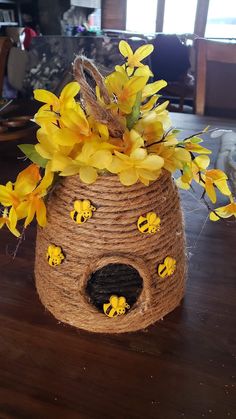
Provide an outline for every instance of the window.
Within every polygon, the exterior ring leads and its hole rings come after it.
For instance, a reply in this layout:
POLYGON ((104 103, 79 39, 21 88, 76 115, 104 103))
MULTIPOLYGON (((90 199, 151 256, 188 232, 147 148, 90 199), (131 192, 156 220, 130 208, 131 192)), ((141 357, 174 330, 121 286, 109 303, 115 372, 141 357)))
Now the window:
POLYGON ((155 33, 156 29, 156 24, 157 4, 158 0, 145 0, 145 2, 134 0, 127 0, 127 9, 126 26, 126 30, 134 32, 149 34, 155 33))
POLYGON ((205 35, 205 37, 211 38, 236 38, 236 0, 228 0, 223 3, 222 4, 222 0, 211 0, 209 6, 205 35))
MULTIPOLYGON (((197 35, 204 36, 206 16, 207 12, 207 4, 199 0, 164 0, 160 1, 156 0, 127 0, 126 28, 128 31, 149 34, 154 34, 156 31, 156 21, 158 16, 159 31, 163 30, 164 33, 175 34, 184 34, 186 33, 193 34, 197 9, 197 4, 201 5, 199 14, 199 8, 196 24, 197 35)), ((210 0, 206 26, 205 37, 210 38, 236 38, 236 0, 227 0, 223 2, 220 0, 210 0)))
POLYGON ((163 29, 163 33, 173 33, 177 34, 192 33, 194 32, 195 14, 196 15, 197 0, 165 0, 164 22, 163 29))

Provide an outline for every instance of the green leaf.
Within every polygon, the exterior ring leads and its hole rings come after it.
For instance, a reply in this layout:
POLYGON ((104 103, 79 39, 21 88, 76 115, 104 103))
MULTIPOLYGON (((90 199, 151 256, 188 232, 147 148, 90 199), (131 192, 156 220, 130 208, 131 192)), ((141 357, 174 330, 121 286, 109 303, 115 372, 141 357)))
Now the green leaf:
POLYGON ((142 92, 138 92, 137 94, 135 103, 132 109, 132 111, 127 117, 127 126, 129 130, 131 130, 136 122, 138 121, 140 113, 140 109, 142 94, 142 92))
POLYGON ((196 144, 203 142, 203 140, 201 138, 197 137, 193 137, 190 139, 191 143, 196 144))
POLYGON ((183 131, 179 129, 173 129, 171 132, 171 134, 177 134, 183 131))
POLYGON ((28 158, 34 163, 43 168, 45 168, 48 161, 48 160, 44 158, 39 155, 35 148, 35 145, 31 144, 21 144, 23 145, 18 145, 18 147, 25 155, 28 158))

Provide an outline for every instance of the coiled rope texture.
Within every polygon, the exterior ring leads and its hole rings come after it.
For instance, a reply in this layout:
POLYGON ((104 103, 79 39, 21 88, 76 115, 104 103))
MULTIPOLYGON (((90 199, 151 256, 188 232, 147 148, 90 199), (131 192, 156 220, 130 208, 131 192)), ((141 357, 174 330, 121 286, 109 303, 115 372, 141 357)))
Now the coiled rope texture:
POLYGON ((87 185, 81 182, 78 176, 64 178, 54 191, 47 204, 48 214, 48 223, 44 229, 38 228, 35 266, 36 286, 42 303, 58 320, 80 328, 95 332, 118 333, 133 331, 144 328, 162 318, 179 304, 183 296, 186 272, 185 243, 182 216, 177 189, 169 173, 163 170, 161 177, 147 187, 140 183, 127 187, 122 185, 116 175, 101 175, 93 185, 87 185), (86 292, 87 282, 93 272, 110 263, 123 263, 134 267, 143 279, 143 289, 138 299, 131 309, 124 315, 109 319, 92 305, 86 292), (88 199, 97 209, 92 218, 83 224, 78 225, 70 217, 74 201, 88 199), (161 230, 155 234, 143 234, 138 231, 137 222, 140 215, 144 215, 151 211, 156 212, 161 219, 161 230), (62 264, 54 268, 49 265, 46 258, 46 251, 50 243, 61 246, 66 257, 62 264), (158 264, 163 262, 166 256, 171 256, 177 260, 176 270, 173 275, 167 278, 160 278, 157 272, 158 264))

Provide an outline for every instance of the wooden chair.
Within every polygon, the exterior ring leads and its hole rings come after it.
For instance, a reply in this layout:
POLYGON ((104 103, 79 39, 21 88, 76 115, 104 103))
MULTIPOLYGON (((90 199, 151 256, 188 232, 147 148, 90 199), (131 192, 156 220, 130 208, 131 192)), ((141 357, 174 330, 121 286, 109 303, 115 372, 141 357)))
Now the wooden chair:
POLYGON ((0 37, 0 98, 2 95, 3 83, 5 72, 7 61, 8 54, 12 46, 12 42, 11 42, 10 38, 6 37, 0 37))
POLYGON ((200 38, 195 40, 196 62, 195 93, 195 113, 201 115, 205 114, 206 110, 207 100, 209 101, 209 105, 216 111, 215 116, 236 116, 236 44, 232 43, 225 43, 200 38), (224 108, 226 113, 227 109, 231 109, 233 115, 224 115, 224 108), (232 64, 234 66, 228 66, 228 64, 232 64), (234 77, 234 82, 232 82, 232 77, 234 77), (227 75, 231 76, 231 80, 227 75))

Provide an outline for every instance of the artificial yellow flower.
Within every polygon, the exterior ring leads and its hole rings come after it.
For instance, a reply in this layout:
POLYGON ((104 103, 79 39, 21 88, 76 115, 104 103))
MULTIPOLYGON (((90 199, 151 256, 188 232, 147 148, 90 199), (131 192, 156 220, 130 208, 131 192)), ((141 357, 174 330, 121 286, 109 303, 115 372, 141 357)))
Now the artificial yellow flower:
MULTIPOLYGON (((158 124, 157 126, 162 127, 162 129, 158 129, 159 135, 157 132, 157 137, 154 138, 155 142, 156 141, 161 138, 168 129, 170 129, 171 125, 171 121, 167 109, 166 111, 166 106, 167 106, 169 102, 167 101, 162 104, 158 106, 154 109, 147 112, 144 111, 143 115, 142 116, 135 125, 134 128, 140 132, 144 129, 145 125, 147 128, 149 125, 158 124)), ((142 112, 142 108, 141 106, 141 110, 142 112)))
POLYGON ((6 225, 10 232, 17 237, 21 236, 20 235, 20 232, 18 231, 16 227, 17 223, 17 217, 15 209, 12 206, 9 211, 7 208, 4 208, 2 216, 0 218, 0 229, 5 225, 6 225))
MULTIPOLYGON (((176 179, 176 185, 181 188, 189 191, 192 180, 193 180, 198 183, 199 183, 203 186, 201 179, 203 174, 208 166, 210 162, 209 156, 205 155, 201 155, 196 157, 195 156, 194 160, 186 161, 185 162, 182 168, 182 176, 180 178, 176 179)), ((184 151, 189 154, 190 158, 192 158, 190 154, 187 150, 180 148, 175 149, 182 152, 184 151)), ((178 169, 181 169, 179 166, 178 169)))
POLYGON ((228 186, 227 181, 228 178, 226 174, 222 171, 218 169, 210 169, 212 170, 207 170, 203 175, 202 173, 202 178, 200 182, 201 185, 204 186, 206 193, 212 202, 215 203, 216 201, 216 196, 215 187, 218 188, 221 193, 227 196, 231 196, 231 192, 228 186))
POLYGON ((81 151, 77 155, 74 159, 67 157, 68 158, 55 157, 52 169, 55 171, 60 171, 60 176, 69 176, 79 174, 82 181, 88 184, 94 183, 98 175, 96 170, 102 170, 107 169, 110 164, 112 160, 112 154, 111 152, 114 148, 114 146, 105 142, 89 142, 84 144, 81 151))
POLYGON ((230 196, 230 204, 217 208, 213 211, 211 212, 209 218, 210 216, 211 221, 216 221, 220 219, 221 218, 229 218, 233 215, 236 219, 236 202, 234 201, 232 196, 230 196))
POLYGON ((202 142, 202 140, 198 139, 199 140, 197 144, 196 142, 195 144, 194 139, 186 139, 181 143, 181 147, 183 146, 185 149, 189 151, 194 153, 205 154, 210 154, 212 153, 211 150, 208 149, 199 145, 199 142, 202 142))
MULTIPOLYGON (((143 65, 142 67, 138 67, 135 71, 134 74, 135 76, 139 76, 146 77, 148 81, 149 77, 153 77, 154 75, 150 69, 148 65, 143 65)), ((125 68, 125 65, 123 65, 123 68, 125 68)))
POLYGON ((154 76, 148 65, 144 65, 141 67, 139 67, 133 72, 134 69, 130 68, 127 69, 127 67, 125 64, 121 66, 119 65, 115 66, 115 71, 125 74, 128 74, 129 76, 133 73, 134 76, 137 76, 146 77, 148 81, 149 78, 154 76))
POLYGON ((157 101, 159 97, 159 95, 153 95, 150 99, 141 105, 140 109, 143 114, 146 112, 148 112, 152 110, 156 104, 157 101))
POLYGON ((141 149, 137 149, 128 156, 119 152, 115 151, 115 155, 113 158, 112 163, 108 166, 108 170, 112 173, 118 174, 120 180, 123 185, 128 186, 132 185, 139 180, 146 185, 148 185, 150 181, 154 181, 158 178, 160 174, 160 170, 164 164, 164 160, 159 156, 153 154, 148 155, 146 149, 139 148, 141 149))
POLYGON ((172 173, 178 169, 183 171, 185 166, 191 163, 191 157, 190 153, 183 149, 179 149, 173 146, 174 147, 166 147, 163 143, 160 147, 158 153, 164 160, 164 168, 170 172, 172 173))
POLYGON ((48 172, 44 176, 38 185, 36 183, 34 190, 30 193, 25 196, 23 201, 17 206, 16 210, 17 218, 19 219, 26 218, 25 220, 24 227, 26 227, 30 224, 36 214, 37 223, 42 227, 45 227, 47 221, 46 216, 46 207, 43 198, 47 194, 48 190, 52 183, 53 179, 53 173, 48 172))
POLYGON ((15 183, 9 182, 5 186, 1 185, 0 188, 0 201, 4 207, 11 207, 10 209, 6 208, 0 222, 1 228, 5 223, 12 233, 18 237, 20 235, 16 227, 17 221, 23 218, 27 218, 24 225, 26 227, 32 220, 36 212, 37 222, 43 227, 46 223, 46 210, 44 202, 41 198, 46 195, 48 187, 51 185, 53 178, 53 174, 49 173, 41 180, 38 166, 32 163, 29 167, 20 172, 16 179, 15 183))
POLYGON ((5 207, 14 206, 12 207, 16 208, 26 195, 32 192, 39 181, 41 177, 39 173, 39 169, 35 164, 31 164, 31 165, 19 173, 14 183, 8 182, 5 186, 0 184, 0 203, 5 207))
POLYGON ((160 90, 167 86, 167 82, 164 80, 158 80, 158 81, 148 84, 147 83, 143 89, 142 94, 142 100, 146 99, 146 98, 155 94, 160 90))
POLYGON ((148 154, 146 149, 142 148, 144 142, 142 138, 135 130, 131 130, 130 133, 126 132, 126 136, 128 140, 129 148, 129 155, 121 153, 115 150, 114 152, 115 156, 113 156, 111 164, 106 168, 112 173, 118 174, 121 183, 127 186, 131 185, 135 183, 139 180, 146 185, 148 185, 150 181, 156 180, 159 176, 161 171, 159 170, 163 167, 164 163, 163 158, 155 154, 148 154))
POLYGON ((127 75, 119 72, 112 72, 106 79, 106 85, 108 90, 110 94, 114 94, 117 99, 117 106, 122 112, 126 114, 130 114, 136 100, 137 93, 143 89, 146 83, 147 79, 144 77, 133 77, 129 79, 127 75))
POLYGON ((34 89, 34 98, 37 100, 46 104, 42 106, 36 114, 34 118, 37 124, 42 125, 46 123, 56 123, 60 118, 61 114, 68 109, 72 109, 76 107, 76 103, 74 97, 79 93, 80 87, 77 82, 71 82, 66 85, 63 89, 59 97, 59 98, 53 93, 43 89, 34 89))
POLYGON ((141 63, 141 61, 153 52, 154 47, 150 44, 146 44, 140 47, 134 52, 132 50, 130 46, 126 41, 122 40, 119 44, 119 49, 124 58, 127 58, 127 64, 130 68, 141 67, 145 65, 141 63))
POLYGON ((67 109, 62 113, 61 120, 60 120, 63 126, 68 128, 72 131, 79 132, 81 135, 88 136, 90 132, 90 129, 88 120, 84 112, 79 104, 77 104, 71 109, 67 109))
POLYGON ((67 156, 75 150, 82 142, 80 134, 67 128, 59 128, 52 124, 45 126, 41 127, 37 132, 37 138, 39 142, 35 145, 35 149, 39 155, 46 159, 50 161, 53 160, 55 155, 67 156))

